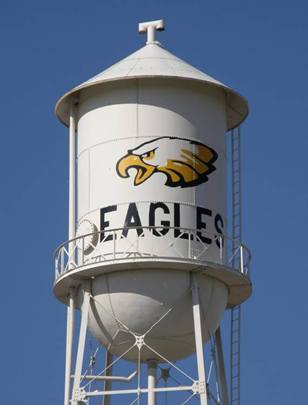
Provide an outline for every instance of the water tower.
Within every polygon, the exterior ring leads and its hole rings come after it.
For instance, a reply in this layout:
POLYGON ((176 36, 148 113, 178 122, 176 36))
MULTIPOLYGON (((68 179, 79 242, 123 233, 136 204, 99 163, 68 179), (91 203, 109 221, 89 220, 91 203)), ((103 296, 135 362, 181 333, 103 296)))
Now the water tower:
POLYGON ((239 368, 239 336, 240 306, 251 294, 249 271, 250 254, 240 238, 240 135, 237 129, 248 113, 247 102, 233 90, 168 52, 156 39, 156 31, 165 29, 163 20, 139 23, 139 32, 147 34, 147 45, 64 95, 56 104, 56 114, 60 121, 69 128, 69 240, 56 249, 54 294, 67 306, 67 324, 65 390, 65 405, 89 404, 93 398, 107 404, 125 395, 127 404, 141 403, 158 404, 158 394, 182 392, 187 394, 186 400, 172 403, 187 403, 196 397, 202 405, 213 403, 239 404, 239 376, 234 370, 239 368), (226 309, 232 310, 231 353, 231 397, 228 392, 219 324, 226 309), (100 346, 106 348, 106 365, 98 372, 89 374, 84 365, 87 331, 93 335, 100 346), (217 389, 216 397, 210 390, 204 353, 207 342, 214 342, 217 389), (158 367, 166 381, 171 368, 187 376, 188 384, 157 386, 158 367), (196 377, 192 377, 174 363, 195 353, 196 377), (120 359, 132 364, 134 369, 130 376, 115 376, 111 369, 120 359), (231 218, 231 236, 227 232, 227 181, 229 177, 232 185, 231 218), (74 310, 80 310, 81 316, 77 331, 74 310), (226 134, 230 130, 231 152, 227 147, 226 134), (114 389, 118 382, 126 383, 126 388, 114 389), (142 376, 144 368, 148 371, 146 385, 142 376), (231 157, 232 166, 230 175, 228 157, 231 157), (92 389, 94 381, 99 388, 92 389))

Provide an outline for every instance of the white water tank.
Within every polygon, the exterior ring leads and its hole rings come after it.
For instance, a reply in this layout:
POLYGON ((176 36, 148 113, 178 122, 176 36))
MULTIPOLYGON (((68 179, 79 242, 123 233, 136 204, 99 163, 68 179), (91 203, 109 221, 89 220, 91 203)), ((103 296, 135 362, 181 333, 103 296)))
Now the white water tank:
MULTIPOLYGON (((69 122, 69 111, 72 100, 76 105, 78 174, 77 178, 78 236, 77 266, 61 274, 55 284, 55 294, 65 301, 68 288, 73 285, 82 289, 83 283, 90 280, 92 297, 89 321, 89 328, 99 341, 117 355, 121 355, 134 344, 135 335, 143 336, 148 346, 144 347, 141 354, 142 360, 167 358, 173 360, 185 357, 195 351, 191 296, 191 274, 198 273, 202 313, 203 339, 207 340, 216 330, 226 307, 238 304, 250 295, 250 284, 243 276, 231 271, 226 262, 226 131, 239 125, 248 113, 247 102, 234 91, 176 57, 155 41, 150 41, 146 46, 64 95, 56 104, 56 114, 66 126, 69 122), (236 289, 246 284, 246 288, 236 289)), ((123 357, 132 360, 139 358, 136 346, 123 357)))

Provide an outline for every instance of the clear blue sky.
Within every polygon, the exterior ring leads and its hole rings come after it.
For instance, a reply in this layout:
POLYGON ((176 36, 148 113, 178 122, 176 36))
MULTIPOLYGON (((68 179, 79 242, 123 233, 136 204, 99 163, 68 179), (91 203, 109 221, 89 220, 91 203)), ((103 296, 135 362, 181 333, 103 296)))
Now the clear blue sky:
POLYGON ((243 389, 243 405, 298 405, 307 402, 306 388, 308 355, 307 264, 307 161, 308 54, 307 49, 308 27, 307 21, 308 7, 305 1, 243 1, 123 0, 5 1, 1 3, 0 24, 1 59, 0 66, 1 88, 1 145, 0 176, 2 188, 0 203, 1 227, 1 321, 0 350, 2 391, 1 404, 53 405, 62 403, 65 330, 65 309, 52 295, 53 271, 52 250, 66 238, 67 212, 68 136, 53 114, 54 103, 60 95, 143 45, 145 39, 137 34, 137 22, 164 17, 167 30, 158 37, 169 50, 245 95, 249 101, 251 113, 243 128, 243 207, 244 241, 252 249, 254 293, 243 309, 242 379, 243 389))

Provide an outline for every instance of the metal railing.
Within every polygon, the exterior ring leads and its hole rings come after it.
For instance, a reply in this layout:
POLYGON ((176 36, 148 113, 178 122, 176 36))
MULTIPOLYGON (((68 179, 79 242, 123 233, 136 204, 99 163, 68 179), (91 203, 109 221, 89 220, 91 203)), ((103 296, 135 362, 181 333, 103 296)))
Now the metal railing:
POLYGON ((249 277, 249 271, 251 256, 249 249, 243 244, 235 241, 224 235, 211 233, 194 229, 174 227, 150 226, 132 226, 95 232, 79 236, 63 243, 57 248, 54 254, 55 266, 55 280, 66 273, 87 265, 101 263, 110 264, 114 262, 144 259, 164 259, 195 262, 210 262, 220 265, 225 265, 249 277), (237 247, 232 250, 235 242, 237 247), (238 264, 234 268, 234 262, 238 264))

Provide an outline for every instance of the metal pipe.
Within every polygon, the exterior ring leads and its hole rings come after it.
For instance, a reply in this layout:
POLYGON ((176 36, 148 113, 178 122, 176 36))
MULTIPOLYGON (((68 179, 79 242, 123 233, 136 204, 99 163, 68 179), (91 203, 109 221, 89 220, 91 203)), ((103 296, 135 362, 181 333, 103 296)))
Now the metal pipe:
POLYGON ((83 301, 81 311, 81 320, 78 345, 76 362, 73 389, 74 398, 71 403, 71 405, 78 405, 79 403, 77 394, 80 389, 80 385, 82 369, 84 354, 85 347, 88 318, 90 303, 90 283, 89 281, 85 283, 83 294, 83 301))
POLYGON ((221 334, 221 330, 220 327, 216 330, 215 335, 216 353, 217 355, 218 369, 220 385, 220 388, 222 400, 222 404, 225 405, 229 405, 228 390, 227 385, 227 381, 225 369, 223 350, 221 334))
MULTIPOLYGON (((76 186, 75 187, 76 179, 76 155, 75 150, 76 146, 75 142, 76 134, 76 127, 74 105, 73 99, 71 101, 69 125, 69 214, 68 233, 69 239, 75 238, 76 214, 76 196, 75 192, 76 186)), ((64 405, 69 405, 70 399, 70 394, 72 358, 73 332, 74 322, 74 299, 73 292, 70 288, 69 299, 69 305, 67 309, 67 325, 66 348, 65 382, 64 405)), ((69 257, 72 257, 73 251, 73 245, 69 244, 68 248, 69 250, 69 257)), ((63 267, 63 259, 60 266, 63 267)))
MULTIPOLYGON (((137 371, 135 371, 127 377, 121 376, 117 376, 97 375, 84 375, 82 376, 83 380, 93 381, 110 381, 121 382, 125 382, 129 383, 137 374, 137 371)), ((74 378, 74 374, 70 377, 74 378)))
MULTIPOLYGON (((69 125, 69 213, 69 217, 68 232, 70 240, 76 237, 76 232, 76 126, 75 111, 74 100, 71 100, 70 112, 69 125)), ((74 247, 74 243, 70 243, 68 247, 69 251, 69 257, 73 258, 72 257, 74 247)))
POLYGON ((156 378, 157 364, 156 360, 149 360, 147 361, 148 369, 148 405, 154 405, 156 404, 155 391, 152 391, 155 389, 156 385, 156 378))
POLYGON ((71 380, 70 375, 71 377, 72 359, 73 343, 74 321, 74 315, 75 305, 74 298, 75 294, 73 289, 71 287, 69 294, 69 305, 67 308, 67 324, 66 347, 66 353, 65 376, 65 386, 64 401, 64 405, 70 405, 70 394, 71 380))
MULTIPOLYGON (((111 353, 108 349, 106 349, 105 358, 105 370, 106 377, 109 377, 109 380, 107 379, 105 380, 104 387, 104 391, 111 391, 112 389, 112 380, 110 380, 110 379, 112 376, 112 372, 113 366, 112 368, 113 357, 111 353)), ((104 395, 103 398, 103 405, 110 405, 111 403, 111 397, 107 395, 104 395)))
MULTIPOLYGON (((139 388, 135 389, 114 390, 110 391, 102 391, 96 390, 91 392, 87 392, 86 396, 89 398, 91 397, 95 397, 105 395, 111 396, 112 395, 136 394, 140 393, 144 394, 148 392, 148 388, 143 388, 137 389, 139 388)), ((165 392, 190 391, 190 392, 194 390, 194 385, 189 385, 191 386, 184 386, 166 387, 162 387, 153 389, 153 391, 158 393, 165 392)))
POLYGON ((152 21, 139 23, 139 32, 142 33, 147 33, 147 44, 155 43, 155 35, 156 31, 160 31, 164 30, 164 21, 162 20, 155 20, 157 21, 152 21))
POLYGON ((155 42, 155 33, 156 29, 153 25, 149 25, 148 27, 147 34, 147 44, 149 44, 155 42))
POLYGON ((197 360, 198 374, 200 401, 200 405, 208 405, 207 393, 206 384, 205 367, 203 349, 202 332, 201 315, 199 297, 199 289, 197 279, 197 275, 193 274, 192 296, 193 312, 194 330, 196 350, 197 360), (203 386, 201 389, 201 384, 203 386))

